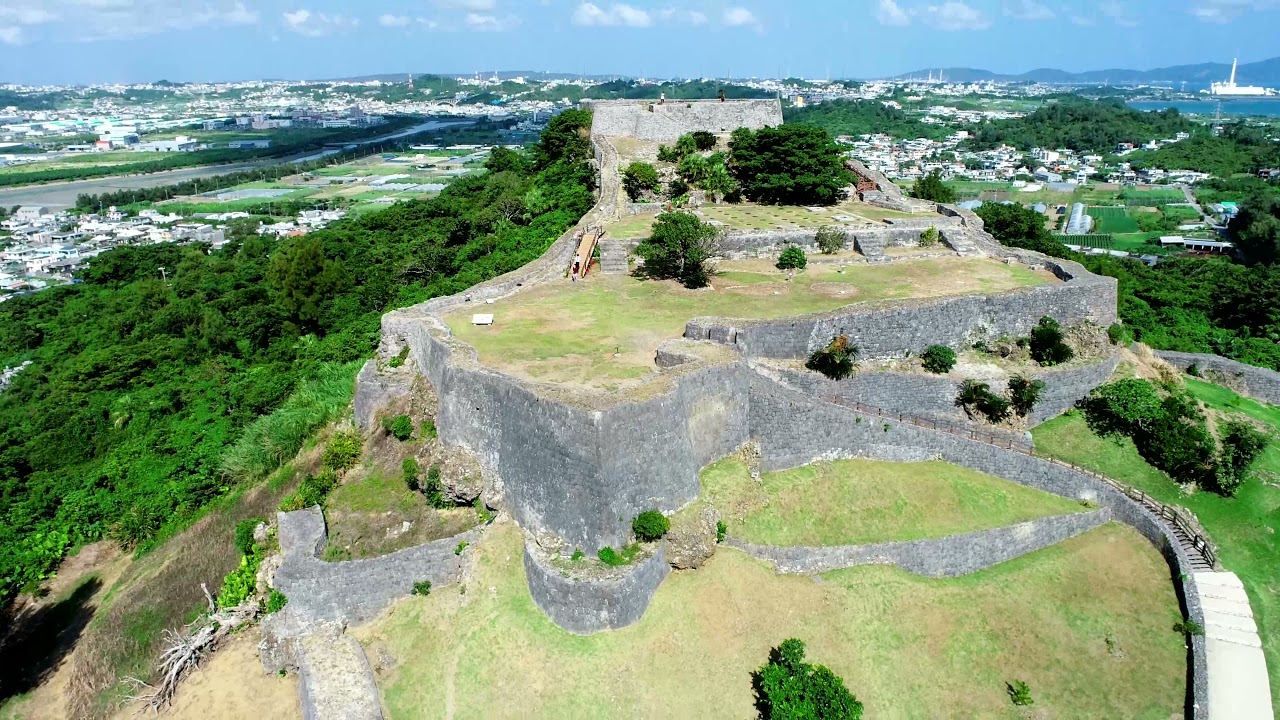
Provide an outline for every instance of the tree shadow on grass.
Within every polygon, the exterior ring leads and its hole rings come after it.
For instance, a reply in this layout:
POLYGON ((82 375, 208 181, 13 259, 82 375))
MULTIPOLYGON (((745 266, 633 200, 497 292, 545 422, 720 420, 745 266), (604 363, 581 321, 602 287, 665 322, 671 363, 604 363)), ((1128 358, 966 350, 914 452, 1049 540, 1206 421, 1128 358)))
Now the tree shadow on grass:
POLYGON ((8 628, 7 635, 0 639, 0 656, 5 659, 0 663, 0 704, 12 697, 29 692, 46 680, 69 654, 83 631, 93 616, 95 608, 88 603, 103 585, 98 577, 91 577, 80 583, 68 596, 52 604, 26 611, 19 610, 14 616, 4 619, 3 625, 8 628))

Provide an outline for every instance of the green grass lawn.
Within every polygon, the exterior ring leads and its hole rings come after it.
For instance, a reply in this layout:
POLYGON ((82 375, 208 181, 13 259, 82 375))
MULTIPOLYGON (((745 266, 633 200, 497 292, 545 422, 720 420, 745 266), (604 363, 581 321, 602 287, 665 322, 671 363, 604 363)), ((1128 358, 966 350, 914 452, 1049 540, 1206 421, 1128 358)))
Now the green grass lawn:
POLYGON ((479 518, 473 508, 463 507, 440 510, 430 507, 422 494, 408 489, 402 477, 374 470, 366 475, 345 481, 334 490, 325 503, 325 515, 329 538, 324 554, 325 560, 336 561, 374 557, 460 533, 476 525, 479 518), (410 524, 408 530, 403 529, 406 522, 410 524))
MULTIPOLYGON (((1273 444, 1265 450, 1254 469, 1254 476, 1247 480, 1233 499, 1203 491, 1187 494, 1164 473, 1144 462, 1130 438, 1104 439, 1091 432, 1080 413, 1073 411, 1032 430, 1038 452, 1089 468, 1138 488, 1167 503, 1185 506, 1197 517, 1219 549, 1219 559, 1223 566, 1239 575, 1247 590, 1266 654, 1274 705, 1280 713, 1280 575, 1276 572, 1280 549, 1280 448, 1273 444)), ((1189 379, 1188 389, 1211 408, 1241 413, 1270 424, 1274 430, 1280 430, 1280 410, 1243 398, 1224 388, 1189 379)))
POLYGON ((1094 232, 1118 234, 1127 233, 1134 233, 1138 231, 1137 221, 1126 212, 1125 208, 1119 207, 1091 207, 1087 209, 1089 215, 1095 218, 1094 232))
POLYGON ((940 537, 1001 527, 1046 516, 1067 514, 1084 510, 1079 503, 942 461, 899 463, 860 459, 815 464, 781 472, 763 474, 757 484, 742 461, 731 457, 703 470, 701 501, 719 509, 730 535, 756 544, 814 546, 856 544, 940 537))
POLYGON ((1168 248, 1163 247, 1158 244, 1158 239, 1168 233, 1155 231, 1151 232, 1138 232, 1114 234, 1112 248, 1140 254, 1166 255, 1173 251, 1168 248), (1149 241, 1157 241, 1155 244, 1149 241))
POLYGON ((530 379, 616 389, 621 381, 630 381, 654 371, 653 353, 662 341, 682 336, 685 324, 694 317, 776 318, 838 308, 859 301, 993 292, 1046 283, 1050 277, 1018 265, 1006 265, 985 259, 935 257, 885 265, 851 265, 842 273, 834 266, 815 266, 789 281, 766 260, 725 263, 726 276, 713 278, 713 290, 686 290, 673 282, 594 274, 582 282, 559 281, 525 291, 490 305, 454 313, 445 318, 455 336, 476 348, 483 363, 530 379), (489 327, 470 324, 473 312, 495 313, 495 323, 489 327))
POLYGON ((867 718, 1026 718, 1008 700, 1005 683, 1020 679, 1031 686, 1037 717, 1166 718, 1183 714, 1186 668, 1183 638, 1170 630, 1179 612, 1164 560, 1151 545, 1126 526, 1110 524, 1058 545, 960 579, 923 579, 892 567, 866 566, 824 574, 819 582, 807 577, 777 575, 769 566, 725 547, 698 570, 673 573, 661 585, 642 619, 630 627, 583 637, 559 629, 536 608, 526 588, 520 531, 510 523, 498 523, 476 546, 476 568, 464 586, 435 587, 429 596, 405 599, 372 625, 351 630, 373 657, 383 650, 398 661, 381 673, 378 683, 389 717, 505 718, 530 717, 583 718, 754 717, 750 673, 765 663, 771 647, 792 636, 806 641, 809 661, 829 666, 865 705, 867 718))

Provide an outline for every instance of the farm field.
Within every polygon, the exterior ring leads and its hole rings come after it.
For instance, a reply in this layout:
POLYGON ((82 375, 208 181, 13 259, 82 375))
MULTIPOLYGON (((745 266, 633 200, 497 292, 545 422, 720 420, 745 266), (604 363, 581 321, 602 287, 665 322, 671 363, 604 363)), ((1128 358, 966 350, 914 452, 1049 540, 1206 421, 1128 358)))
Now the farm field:
POLYGON ((493 326, 473 326, 470 309, 446 316, 445 320, 456 337, 476 348, 483 363, 528 379, 613 390, 653 372, 653 353, 664 340, 681 337, 686 323, 694 317, 775 318, 833 309, 861 301, 995 292, 1057 281, 1050 274, 980 258, 925 257, 886 265, 814 266, 791 279, 767 260, 723 262, 710 290, 687 290, 676 283, 594 273, 578 283, 558 282, 534 288, 485 306, 484 311, 496 314, 493 326))
MULTIPOLYGON (((1280 556, 1280 448, 1273 442, 1262 455, 1255 469, 1256 476, 1247 480, 1233 499, 1202 491, 1189 494, 1164 473, 1147 463, 1129 438, 1102 438, 1093 433, 1077 410, 1069 412, 1032 430, 1038 452, 1089 468, 1139 488, 1162 501, 1187 507, 1194 513, 1219 548, 1220 561, 1226 569, 1238 573, 1247 590, 1267 658, 1273 701, 1280 712, 1280 583, 1275 572, 1275 558, 1280 556)), ((1243 414, 1268 426, 1274 436, 1280 433, 1280 409, 1245 398, 1223 387, 1186 378, 1187 390, 1214 412, 1243 414)))
POLYGON ((627 628, 583 637, 559 629, 535 607, 526 586, 520 530, 506 522, 494 525, 476 546, 476 568, 464 586, 445 586, 399 603, 371 625, 353 630, 371 657, 391 656, 398 662, 382 669, 378 683, 390 718, 417 718, 429 707, 451 717, 752 717, 751 672, 765 663, 770 647, 792 636, 807 642, 809 661, 829 666, 866 707, 866 717, 1015 717, 1004 683, 1020 678, 1033 689, 1037 712, 1047 717, 1118 717, 1163 720, 1183 712, 1186 664, 1182 637, 1169 629, 1180 613, 1163 558, 1132 529, 1112 523, 1056 546, 960 579, 925 579, 891 567, 869 566, 827 573, 819 578, 777 575, 771 567, 726 547, 697 570, 673 573, 660 586, 642 620, 627 628))
POLYGON ((744 461, 730 457, 705 469, 701 475, 702 492, 692 511, 706 504, 718 510, 731 535, 751 543, 785 546, 842 545, 933 538, 1002 527, 1050 515, 1064 515, 1085 509, 1079 503, 942 461, 900 463, 861 459, 818 463, 781 472, 762 474, 759 481, 753 480, 744 461))
POLYGON ((1094 232, 1114 234, 1119 233, 1133 233, 1138 232, 1138 223, 1124 207, 1108 206, 1093 206, 1088 208, 1087 213, 1095 219, 1094 232))

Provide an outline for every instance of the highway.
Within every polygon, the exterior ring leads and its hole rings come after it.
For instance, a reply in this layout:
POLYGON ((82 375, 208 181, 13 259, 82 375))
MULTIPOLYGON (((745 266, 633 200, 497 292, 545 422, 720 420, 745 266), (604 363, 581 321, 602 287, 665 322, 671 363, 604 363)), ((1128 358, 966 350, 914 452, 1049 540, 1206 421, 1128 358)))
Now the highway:
MULTIPOLYGON (((142 175, 130 175, 4 188, 0 188, 0 207, 8 208, 18 205, 39 205, 55 210, 73 207, 79 194, 96 194, 124 189, 161 186, 199 178, 218 176, 267 164, 277 164, 285 162, 304 162, 336 153, 340 150, 332 149, 288 158, 244 163, 186 168, 142 175)), ((454 125, 467 124, 472 121, 443 121, 433 120, 387 135, 352 143, 350 145, 365 145, 395 139, 454 125)))

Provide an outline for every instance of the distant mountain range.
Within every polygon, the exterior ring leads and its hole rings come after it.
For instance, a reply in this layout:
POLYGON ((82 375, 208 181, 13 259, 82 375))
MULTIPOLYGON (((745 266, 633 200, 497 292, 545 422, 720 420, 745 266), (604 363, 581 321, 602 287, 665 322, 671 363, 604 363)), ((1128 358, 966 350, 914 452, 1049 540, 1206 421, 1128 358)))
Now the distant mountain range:
MULTIPOLYGON (((930 75, 937 77, 940 71, 946 80, 958 82, 997 81, 1006 82, 1034 82, 1050 84, 1139 84, 1172 83, 1206 84, 1217 81, 1225 81, 1230 77, 1231 63, 1202 63, 1144 70, 1122 69, 1109 69, 1080 72, 1071 72, 1055 69, 1037 69, 1019 74, 1003 74, 981 69, 967 68, 937 68, 920 70, 897 76, 892 79, 924 78, 930 75)), ((1280 57, 1239 65, 1236 79, 1238 84, 1280 87, 1280 57)))

